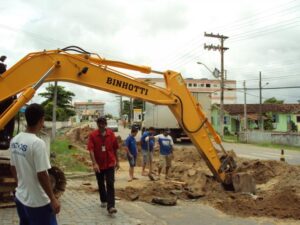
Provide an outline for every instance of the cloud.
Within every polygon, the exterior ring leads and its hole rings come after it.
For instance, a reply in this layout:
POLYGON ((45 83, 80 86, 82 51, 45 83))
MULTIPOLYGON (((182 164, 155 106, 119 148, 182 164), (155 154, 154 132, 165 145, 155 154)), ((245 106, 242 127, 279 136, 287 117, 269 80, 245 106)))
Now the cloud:
MULTIPOLYGON (((194 0, 133 0, 129 1, 117 0, 112 1, 106 0, 92 1, 67 0, 62 2, 57 0, 42 1, 36 0, 21 1, 11 0, 0 7, 0 27, 1 31, 0 44, 1 53, 8 56, 7 65, 12 65, 28 53, 48 49, 61 48, 70 45, 77 45, 89 51, 96 52, 106 58, 142 65, 152 66, 154 69, 163 71, 168 69, 175 70, 182 73, 184 77, 203 78, 201 77, 213 78, 206 68, 195 63, 199 60, 212 69, 220 67, 220 53, 203 49, 204 43, 217 45, 221 42, 217 39, 203 37, 204 32, 211 32, 223 34, 229 37, 225 42, 225 46, 230 48, 225 53, 225 68, 228 72, 228 78, 238 80, 238 87, 242 87, 242 80, 247 80, 247 87, 258 87, 258 72, 262 71, 264 81, 269 82, 269 86, 290 86, 300 82, 297 76, 299 69, 300 48, 298 43, 300 38, 299 25, 299 4, 295 1, 275 0, 271 3, 257 0, 245 0, 238 3, 234 0, 223 1, 219 0, 204 1, 194 0), (281 76, 285 78, 275 78, 281 76)), ((117 103, 110 102, 115 95, 68 84, 67 87, 76 92, 76 99, 86 100, 90 98, 108 101, 107 106, 112 105, 111 109, 117 113, 117 103)), ((264 91, 266 97, 283 97, 287 101, 296 101, 297 89, 290 90, 264 91)), ((240 104, 243 100, 243 93, 239 92, 237 97, 240 104)), ((250 101, 257 102, 257 96, 248 95, 250 101)))

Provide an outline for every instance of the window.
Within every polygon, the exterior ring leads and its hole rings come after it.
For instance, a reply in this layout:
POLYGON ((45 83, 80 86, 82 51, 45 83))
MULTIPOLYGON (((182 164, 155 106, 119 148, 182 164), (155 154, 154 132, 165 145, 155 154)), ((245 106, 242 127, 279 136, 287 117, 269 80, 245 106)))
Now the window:
POLYGON ((216 84, 212 85, 215 87, 218 87, 218 85, 216 84))
POLYGON ((230 120, 229 116, 224 116, 224 125, 228 125, 230 121, 230 120))
POLYGON ((297 123, 300 123, 300 115, 298 115, 297 118, 297 123))
POLYGON ((218 95, 217 91, 216 93, 215 91, 214 95, 218 95))
POLYGON ((192 87, 192 84, 190 83, 189 82, 188 87, 192 87))
POLYGON ((195 87, 197 87, 197 84, 195 83, 192 85, 195 87))
POLYGON ((206 87, 211 87, 211 84, 206 84, 206 87))
POLYGON ((278 123, 279 122, 279 118, 278 114, 273 114, 272 117, 272 123, 278 123))
POLYGON ((204 87, 204 84, 201 84, 201 87, 204 87))
POLYGON ((287 118, 287 122, 290 123, 291 121, 291 115, 288 115, 287 118))

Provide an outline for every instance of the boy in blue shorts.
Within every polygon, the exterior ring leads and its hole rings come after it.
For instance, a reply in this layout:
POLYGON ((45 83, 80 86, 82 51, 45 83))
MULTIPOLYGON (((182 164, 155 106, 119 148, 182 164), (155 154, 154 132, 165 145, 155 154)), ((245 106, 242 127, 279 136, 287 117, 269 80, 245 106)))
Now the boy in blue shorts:
POLYGON ((164 167, 166 170, 165 178, 168 179, 169 177, 169 169, 170 169, 173 156, 173 149, 174 143, 172 137, 168 134, 171 132, 167 129, 165 129, 162 134, 161 134, 154 136, 155 140, 157 140, 160 148, 159 164, 158 171, 158 176, 160 177, 161 172, 164 167))
POLYGON ((138 178, 134 177, 134 167, 136 166, 137 152, 137 148, 135 136, 137 135, 138 131, 137 129, 133 127, 131 130, 131 132, 127 138, 125 142, 126 150, 127 148, 127 157, 129 164, 130 168, 129 169, 129 182, 133 180, 138 178))
POLYGON ((153 155, 153 150, 155 142, 154 136, 155 132, 155 131, 154 127, 150 127, 149 130, 144 132, 141 138, 141 147, 143 156, 142 175, 143 176, 148 176, 152 174, 153 155), (145 170, 146 166, 149 161, 149 173, 147 174, 145 170))

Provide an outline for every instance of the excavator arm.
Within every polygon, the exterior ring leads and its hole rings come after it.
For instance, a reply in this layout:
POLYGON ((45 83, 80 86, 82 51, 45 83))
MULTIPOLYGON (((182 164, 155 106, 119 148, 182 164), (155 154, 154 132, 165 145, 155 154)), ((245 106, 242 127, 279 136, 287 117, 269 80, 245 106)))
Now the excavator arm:
POLYGON ((42 83, 53 81, 60 81, 69 82, 125 96, 136 98, 156 104, 168 106, 197 149, 217 180, 222 183, 227 185, 231 185, 236 167, 234 160, 227 154, 222 145, 220 138, 211 125, 202 110, 200 106, 191 95, 180 73, 168 70, 164 72, 153 71, 150 67, 133 65, 131 64, 103 59, 96 54, 89 53, 79 48, 70 47, 60 50, 55 50, 31 53, 26 56, 0 76, 0 102, 12 96, 17 95, 19 96, 4 113, 0 116, 0 129, 2 129, 19 110, 25 104, 34 96, 36 90, 40 87, 42 83), (162 88, 140 80, 115 70, 115 68, 137 71, 148 74, 152 73, 161 74, 164 78, 166 87, 162 88), (213 140, 219 145, 222 151, 221 157, 213 144, 213 140), (69 53, 74 50, 78 52, 75 54, 69 53))

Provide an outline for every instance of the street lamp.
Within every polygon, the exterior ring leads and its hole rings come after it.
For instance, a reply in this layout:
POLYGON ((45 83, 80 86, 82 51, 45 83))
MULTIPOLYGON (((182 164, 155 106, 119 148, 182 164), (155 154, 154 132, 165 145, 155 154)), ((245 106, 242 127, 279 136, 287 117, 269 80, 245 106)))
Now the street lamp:
POLYGON ((197 62, 197 64, 205 66, 205 68, 209 70, 216 79, 221 78, 220 81, 221 94, 220 97, 220 119, 219 117, 220 125, 220 135, 223 139, 224 131, 223 129, 224 125, 224 80, 221 72, 220 72, 216 67, 214 71, 210 70, 205 64, 201 62, 197 62))
POLYGON ((218 78, 216 79, 220 78, 221 74, 219 70, 217 68, 213 69, 215 70, 213 71, 203 63, 201 62, 197 62, 197 64, 202 65, 216 78, 218 78))

